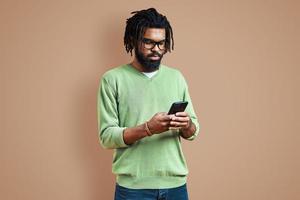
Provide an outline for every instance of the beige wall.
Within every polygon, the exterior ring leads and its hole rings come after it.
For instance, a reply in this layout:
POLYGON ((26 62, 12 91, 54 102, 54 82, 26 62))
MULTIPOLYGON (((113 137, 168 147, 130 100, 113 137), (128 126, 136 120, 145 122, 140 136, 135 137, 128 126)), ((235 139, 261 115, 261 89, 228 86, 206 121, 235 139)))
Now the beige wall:
POLYGON ((153 6, 168 16, 174 30, 175 44, 175 51, 165 57, 164 64, 176 67, 181 70, 188 80, 191 94, 202 128, 199 138, 192 142, 183 141, 184 149, 189 166, 190 174, 188 182, 191 200, 293 200, 300 199, 299 111, 300 19, 300 2, 295 0, 267 1, 175 1, 155 1, 151 4, 147 1, 73 1, 69 0, 43 1, 34 1, 0 0, 0 29, 1 103, 0 176, 0 200, 69 200, 105 200, 112 199, 114 190, 114 177, 111 173, 112 151, 101 149, 97 139, 96 95, 100 76, 107 70, 120 64, 127 63, 132 59, 125 52, 123 45, 123 37, 125 22, 132 11, 153 6))

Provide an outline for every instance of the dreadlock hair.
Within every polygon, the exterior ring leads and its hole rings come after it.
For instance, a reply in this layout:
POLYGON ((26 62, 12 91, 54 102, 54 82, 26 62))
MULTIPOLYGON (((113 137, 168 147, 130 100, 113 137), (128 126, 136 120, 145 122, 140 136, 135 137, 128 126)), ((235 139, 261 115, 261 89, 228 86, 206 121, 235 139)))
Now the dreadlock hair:
POLYGON ((135 14, 130 18, 128 18, 126 22, 126 26, 124 38, 124 43, 127 53, 131 52, 131 57, 133 48, 138 45, 138 41, 141 41, 144 34, 147 28, 164 28, 166 32, 165 44, 166 50, 167 51, 171 52, 171 44, 172 46, 172 51, 174 48, 174 43, 172 27, 167 19, 167 17, 157 12, 155 8, 148 8, 150 9, 131 12, 131 14, 135 14))

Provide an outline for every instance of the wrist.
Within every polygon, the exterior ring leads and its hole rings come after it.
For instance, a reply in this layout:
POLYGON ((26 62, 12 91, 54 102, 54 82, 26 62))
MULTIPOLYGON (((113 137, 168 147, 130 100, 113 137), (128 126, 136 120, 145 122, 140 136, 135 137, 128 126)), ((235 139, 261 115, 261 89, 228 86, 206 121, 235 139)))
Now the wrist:
POLYGON ((146 121, 144 124, 144 128, 148 136, 152 136, 154 134, 150 131, 149 127, 149 124, 148 123, 150 122, 146 121))
POLYGON ((193 123, 190 117, 189 120, 187 127, 181 129, 181 130, 185 131, 189 131, 187 130, 191 129, 193 123))
POLYGON ((191 137, 195 132, 194 124, 193 123, 191 119, 190 118, 188 126, 185 128, 181 128, 180 131, 180 135, 185 138, 191 137))

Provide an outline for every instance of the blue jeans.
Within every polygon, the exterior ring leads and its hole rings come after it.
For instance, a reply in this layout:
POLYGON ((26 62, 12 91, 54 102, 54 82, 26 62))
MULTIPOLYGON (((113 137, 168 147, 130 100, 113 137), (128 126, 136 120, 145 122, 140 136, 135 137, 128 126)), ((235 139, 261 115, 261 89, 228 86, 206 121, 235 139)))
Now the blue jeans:
POLYGON ((123 187, 117 184, 116 184, 114 200, 188 200, 188 194, 186 184, 183 185, 179 187, 166 189, 132 189, 123 187))

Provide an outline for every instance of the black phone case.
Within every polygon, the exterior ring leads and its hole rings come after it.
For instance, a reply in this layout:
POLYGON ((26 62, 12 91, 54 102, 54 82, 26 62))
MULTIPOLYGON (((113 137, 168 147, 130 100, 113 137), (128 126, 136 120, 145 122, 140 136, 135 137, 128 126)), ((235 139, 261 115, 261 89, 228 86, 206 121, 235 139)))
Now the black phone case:
POLYGON ((188 102, 186 101, 181 101, 177 102, 174 102, 171 107, 168 113, 168 115, 177 113, 178 112, 183 112, 187 106, 188 104, 188 102))

